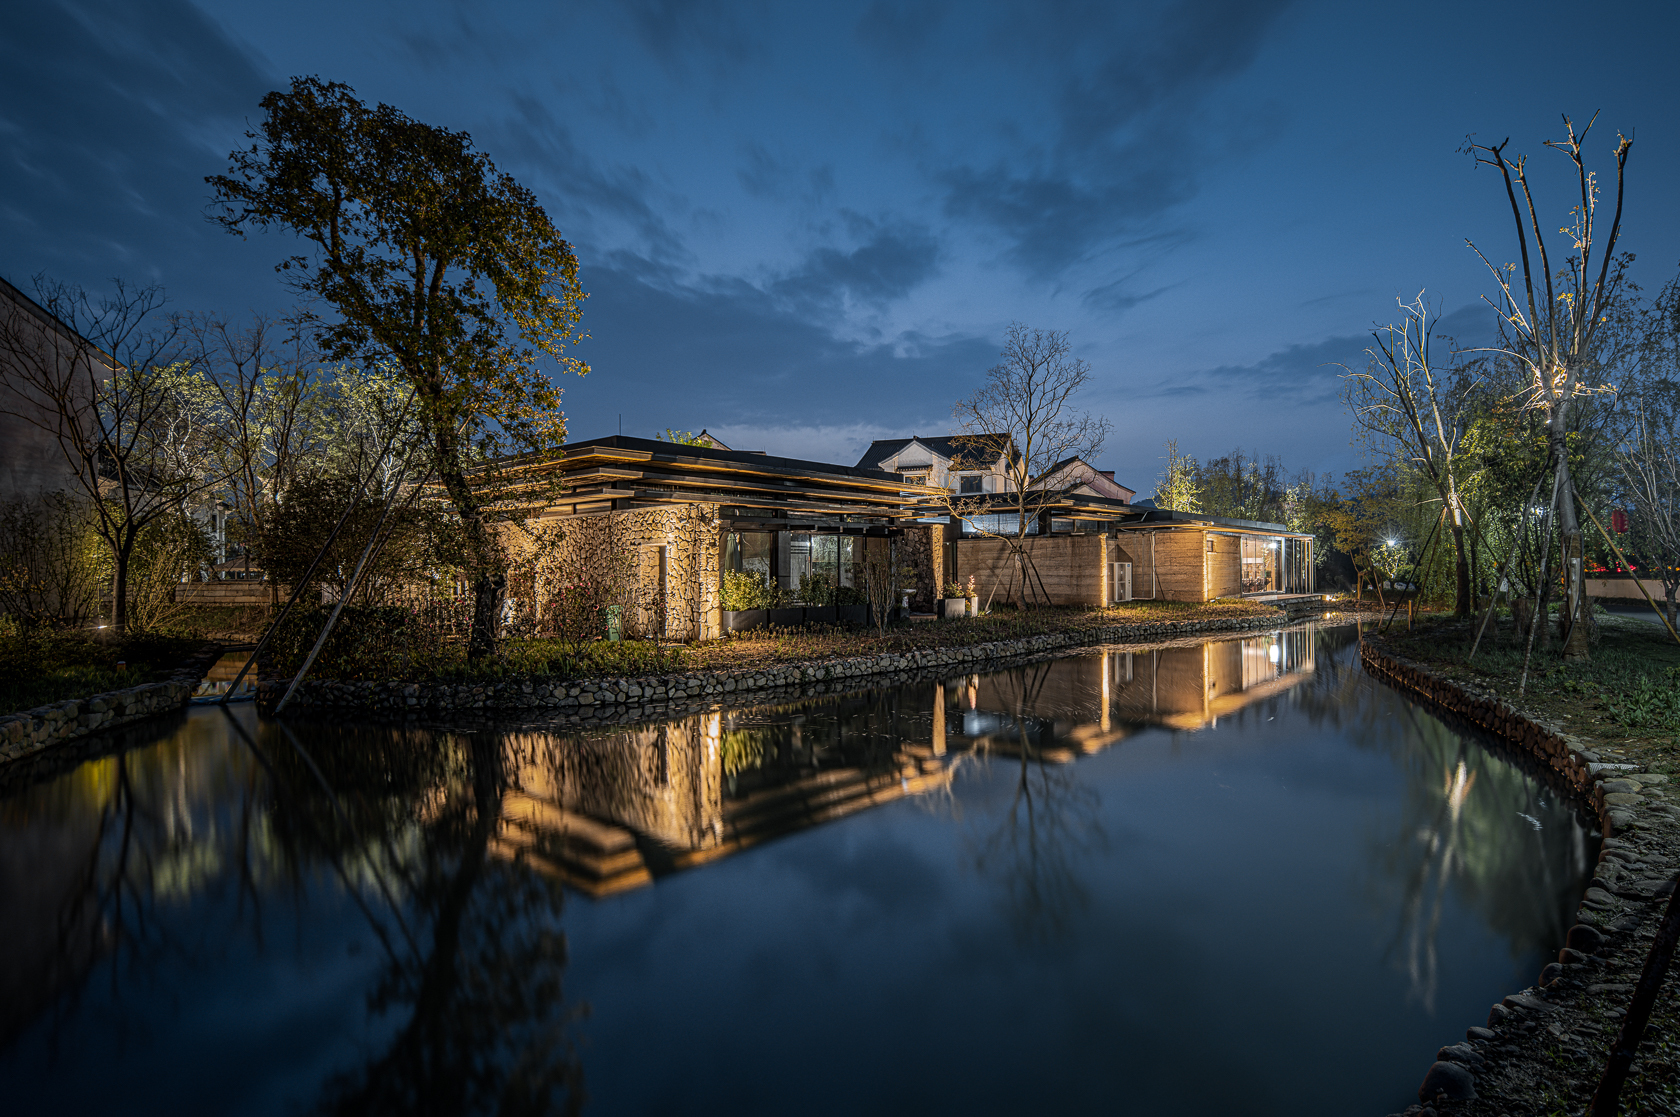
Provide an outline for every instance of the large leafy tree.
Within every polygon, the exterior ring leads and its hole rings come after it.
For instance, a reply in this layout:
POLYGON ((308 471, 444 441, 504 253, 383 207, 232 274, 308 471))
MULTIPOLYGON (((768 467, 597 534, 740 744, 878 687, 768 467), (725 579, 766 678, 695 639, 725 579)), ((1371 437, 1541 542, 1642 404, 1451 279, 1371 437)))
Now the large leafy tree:
POLYGON ((425 124, 384 103, 370 108, 346 85, 307 77, 261 100, 265 116, 245 147, 230 154, 230 174, 210 177, 217 201, 211 218, 237 235, 271 228, 290 229, 310 244, 310 252, 285 258, 277 267, 305 300, 309 322, 328 359, 387 363, 400 370, 412 389, 430 466, 459 519, 474 602, 469 655, 479 657, 493 648, 497 611, 506 583, 506 561, 493 524, 497 506, 493 461, 514 451, 550 454, 565 440, 564 416, 544 359, 581 375, 588 367, 568 354, 585 296, 578 282, 576 257, 531 192, 494 166, 465 133, 425 124))

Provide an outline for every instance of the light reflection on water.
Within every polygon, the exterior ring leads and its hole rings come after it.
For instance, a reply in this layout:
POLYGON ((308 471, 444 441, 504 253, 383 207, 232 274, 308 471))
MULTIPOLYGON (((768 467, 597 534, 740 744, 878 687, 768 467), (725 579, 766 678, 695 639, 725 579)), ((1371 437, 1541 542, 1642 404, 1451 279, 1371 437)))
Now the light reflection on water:
POLYGON ((260 722, 251 711, 195 710, 156 744, 93 761, 0 797, 0 1087, 22 1104, 169 1112, 562 1112, 813 1112, 1151 1108, 1181 1113, 1386 1111, 1402 1107, 1435 1049, 1536 972, 1556 946, 1595 851, 1571 812, 1538 782, 1363 675, 1350 646, 1354 630, 1304 627, 1245 638, 1096 652, 1000 671, 770 708, 735 709, 589 733, 389 729, 260 722))

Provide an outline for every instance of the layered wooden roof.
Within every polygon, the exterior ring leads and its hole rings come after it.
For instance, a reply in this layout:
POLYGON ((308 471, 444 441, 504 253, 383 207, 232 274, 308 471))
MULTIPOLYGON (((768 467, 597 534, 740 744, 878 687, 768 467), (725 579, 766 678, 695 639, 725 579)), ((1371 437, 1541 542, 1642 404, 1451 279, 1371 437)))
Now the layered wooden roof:
POLYGON ((900 476, 881 471, 739 451, 620 436, 571 443, 554 457, 502 463, 501 469, 512 477, 528 508, 541 508, 540 516, 551 518, 654 507, 707 503, 723 505, 730 519, 835 523, 854 522, 879 526, 926 514, 917 504, 938 497, 942 490, 906 483, 900 476))

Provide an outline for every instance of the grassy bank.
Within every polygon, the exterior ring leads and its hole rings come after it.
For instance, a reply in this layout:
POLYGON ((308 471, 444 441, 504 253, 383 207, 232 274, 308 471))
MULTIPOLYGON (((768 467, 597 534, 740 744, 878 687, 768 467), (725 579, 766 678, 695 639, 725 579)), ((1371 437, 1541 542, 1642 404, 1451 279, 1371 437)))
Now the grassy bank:
POLYGON ((187 637, 142 634, 125 638, 100 639, 86 633, 0 626, 0 713, 12 713, 74 698, 81 698, 166 679, 201 646, 204 641, 187 637))
MULTIPOLYGON (((1091 631, 1117 625, 1179 623, 1282 616, 1275 607, 1244 601, 1205 603, 1134 602, 1107 608, 1052 608, 1025 611, 998 610, 987 616, 957 620, 895 623, 882 632, 831 627, 791 630, 760 630, 693 645, 656 645, 648 641, 570 643, 552 639, 506 639, 491 658, 469 664, 461 640, 441 638, 421 627, 415 618, 393 610, 348 610, 310 674, 314 678, 356 681, 400 679, 418 682, 493 680, 516 677, 579 678, 644 676, 682 671, 725 670, 796 663, 840 657, 959 647, 1059 632, 1091 631)), ((324 617, 313 612, 294 616, 275 640, 271 672, 284 677, 295 671, 319 632, 324 617)))
POLYGON ((1467 659, 1473 633, 1468 623, 1437 615, 1418 619, 1408 634, 1403 619, 1384 637, 1397 650, 1446 678, 1470 680, 1496 689, 1503 697, 1578 736, 1589 738, 1656 771, 1674 773, 1680 757, 1680 647, 1663 626, 1638 617, 1598 613, 1599 636, 1587 662, 1571 663, 1561 660, 1556 646, 1533 651, 1524 692, 1519 696, 1525 648, 1507 617, 1491 627, 1473 661, 1467 659))
POLYGON ((786 664, 844 656, 911 652, 922 649, 962 647, 1058 632, 1085 632, 1118 625, 1171 624, 1256 617, 1282 617, 1275 607, 1237 599, 1210 603, 1130 602, 1107 608, 1071 607, 1028 610, 997 610, 982 617, 892 625, 883 635, 872 629, 758 630, 699 645, 689 652, 688 663, 697 669, 729 669, 786 664))

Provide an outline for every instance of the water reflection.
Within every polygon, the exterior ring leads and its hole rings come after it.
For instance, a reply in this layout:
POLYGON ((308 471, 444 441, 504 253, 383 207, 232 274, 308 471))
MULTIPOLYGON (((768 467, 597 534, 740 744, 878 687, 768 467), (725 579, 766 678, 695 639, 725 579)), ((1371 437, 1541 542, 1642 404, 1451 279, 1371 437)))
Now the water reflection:
MULTIPOLYGON (((1541 783, 1364 676, 1351 652, 1352 630, 1301 628, 1237 639, 1103 650, 1001 671, 769 708, 723 710, 603 732, 442 731, 263 722, 252 709, 195 711, 158 743, 89 762, 58 778, 0 793, 0 980, 0 1088, 46 1097, 71 1081, 174 1074, 170 1047, 226 1023, 214 1008, 221 991, 259 974, 305 983, 324 1011, 311 1047, 256 1006, 227 1040, 251 1045, 237 1072, 291 1083, 284 1108, 340 1113, 558 1112, 582 1105, 585 1060, 615 1083, 640 1059, 680 1061, 673 1050, 580 1046, 583 1006, 568 990, 568 968, 604 966, 601 955, 573 963, 563 917, 604 918, 636 895, 655 903, 659 880, 681 874, 694 895, 725 884, 753 847, 865 811, 933 867, 894 934, 940 920, 962 880, 1007 936, 1075 966, 1090 966, 1089 937, 1121 949, 1135 935, 1116 896, 1142 895, 1152 911, 1198 911, 1145 837, 1169 830, 1191 875, 1266 903, 1269 845, 1288 845, 1276 810, 1346 816, 1317 855, 1327 905, 1347 894, 1378 932, 1377 966, 1400 975, 1406 1002, 1433 1014, 1461 939, 1486 935, 1523 968, 1555 946, 1594 851, 1568 809, 1541 783), (568 914, 567 893, 594 898, 568 914)), ((731 932, 770 959, 801 948, 817 933, 750 921, 731 932)), ((1212 975, 1251 925, 1215 930, 1196 923, 1178 933, 1218 944, 1193 960, 1212 975)), ((677 924, 697 975, 726 943, 692 920, 677 924)), ((860 830, 836 827, 803 840, 801 858, 820 858, 860 830)), ((840 1012, 855 989, 811 990, 810 1013, 840 1012)), ((1327 989, 1307 1036, 1338 1017, 1350 993, 1327 989)), ((607 1009, 659 1016, 669 987, 607 1009)), ((958 1017, 940 1025, 978 1048, 985 1022, 958 1017)), ((1192 983, 1168 998, 1200 1014, 1192 983)), ((715 1011, 751 1017, 752 1005, 724 1000, 715 1011)), ((754 1056, 738 1054, 728 1070, 753 1074, 754 1056)), ((1125 1048, 1126 1032, 1092 1038, 1125 1048)))

